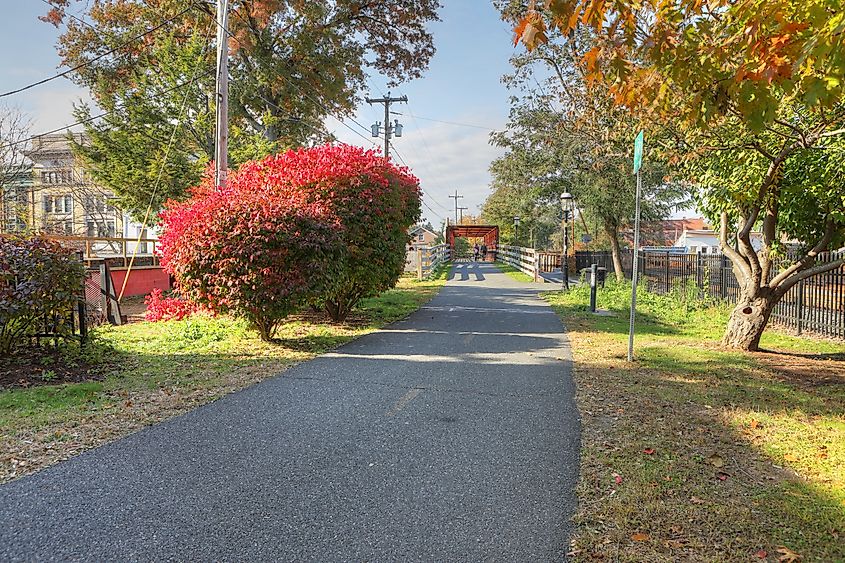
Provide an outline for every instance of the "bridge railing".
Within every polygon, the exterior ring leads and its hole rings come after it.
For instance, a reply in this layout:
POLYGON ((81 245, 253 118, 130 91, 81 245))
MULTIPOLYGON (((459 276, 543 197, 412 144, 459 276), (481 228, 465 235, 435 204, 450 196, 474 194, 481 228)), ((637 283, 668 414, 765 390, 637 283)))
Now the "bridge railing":
POLYGON ((451 260, 451 250, 448 244, 440 244, 431 247, 425 246, 419 246, 416 250, 416 255, 417 277, 421 280, 428 277, 441 265, 451 260))
POLYGON ((497 249, 497 258, 498 260, 514 267, 533 278, 536 283, 540 278, 540 252, 535 249, 508 245, 499 245, 497 249))

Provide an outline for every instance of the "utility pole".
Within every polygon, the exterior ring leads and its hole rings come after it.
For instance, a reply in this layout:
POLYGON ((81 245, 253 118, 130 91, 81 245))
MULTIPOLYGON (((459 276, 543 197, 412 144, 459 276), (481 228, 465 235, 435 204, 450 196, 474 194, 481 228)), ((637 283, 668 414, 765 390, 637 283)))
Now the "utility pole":
POLYGON ((389 141, 392 135, 398 137, 402 137, 402 127, 397 118, 392 126, 390 123, 390 104, 396 102, 402 102, 407 103, 407 96, 393 97, 392 98, 389 91, 386 96, 381 98, 372 99, 368 97, 365 98, 366 102, 372 105, 374 103, 382 103, 384 106, 384 126, 382 127, 381 123, 377 122, 371 126, 372 136, 377 138, 381 129, 383 129, 384 137, 384 156, 387 160, 389 156, 389 141))
POLYGON ((460 219, 459 224, 463 224, 463 211, 470 209, 467 207, 459 207, 458 209, 460 213, 460 219))
POLYGON ((217 0, 217 56, 216 79, 216 136, 215 159, 216 163, 215 178, 215 185, 218 190, 225 186, 227 178, 228 156, 228 0, 217 0))
POLYGON ((455 200, 455 220, 456 224, 458 224, 459 208, 458 203, 458 199, 465 197, 463 196, 458 194, 457 188, 454 195, 450 195, 447 197, 452 198, 455 200))
POLYGON ((635 139, 633 172, 636 176, 635 213, 633 259, 632 270, 632 283, 631 302, 629 322, 629 337, 627 358, 628 362, 633 362, 634 358, 633 352, 636 308, 637 287, 639 274, 638 270, 640 235, 640 221, 641 179, 640 172, 643 156, 644 132, 641 130, 635 139))

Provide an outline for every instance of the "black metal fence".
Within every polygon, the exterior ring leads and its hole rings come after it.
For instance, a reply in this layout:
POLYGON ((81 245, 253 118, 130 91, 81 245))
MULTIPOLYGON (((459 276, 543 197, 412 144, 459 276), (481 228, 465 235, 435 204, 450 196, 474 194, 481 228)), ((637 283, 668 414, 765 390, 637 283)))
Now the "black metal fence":
MULTIPOLYGON (((645 281, 649 291, 662 294, 678 291, 697 296, 702 299, 707 298, 735 302, 739 295, 740 289, 729 259, 722 254, 684 254, 660 251, 644 251, 639 254, 639 265, 640 279, 645 281)), ((800 333, 807 331, 824 336, 845 339, 845 265, 833 270, 801 281, 790 289, 776 306, 771 317, 772 321, 800 333)), ((606 268, 609 276, 614 270, 611 252, 580 252, 576 253, 576 267, 578 272, 594 263, 606 268)), ((633 251, 623 251, 621 258, 626 279, 631 279, 633 251)), ((817 263, 837 261, 845 257, 845 251, 821 253, 817 263)), ((791 263, 793 257, 787 257, 787 261, 791 263)))

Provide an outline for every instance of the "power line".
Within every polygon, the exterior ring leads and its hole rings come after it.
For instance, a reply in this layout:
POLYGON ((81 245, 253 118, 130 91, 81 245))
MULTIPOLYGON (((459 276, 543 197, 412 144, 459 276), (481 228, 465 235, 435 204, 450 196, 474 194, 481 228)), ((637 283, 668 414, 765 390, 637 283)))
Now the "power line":
MULTIPOLYGON (((88 123, 115 113, 125 108, 125 104, 113 109, 94 116, 90 116, 75 123, 54 129, 50 131, 44 132, 4 145, 4 149, 29 142, 44 136, 56 133, 70 129, 74 127, 88 123)), ((159 95, 163 95, 191 85, 196 80, 187 80, 159 93, 159 95)), ((201 77, 214 71, 209 71, 200 74, 201 77)))
MULTIPOLYGON (((134 264, 140 242, 150 217, 157 192, 160 185, 169 156, 175 142, 177 133, 181 125, 186 112, 188 99, 190 92, 188 91, 184 95, 177 120, 173 127, 169 141, 165 149, 160 168, 151 192, 150 199, 135 246, 121 289, 118 300, 122 299, 129 278, 129 274, 134 264)), ((206 43, 198 59, 190 80, 192 84, 199 76, 199 70, 208 47, 212 26, 209 26, 206 35, 206 43)))
MULTIPOLYGON (((464 127, 476 128, 491 131, 496 131, 496 129, 490 127, 472 124, 457 122, 441 120, 437 119, 424 117, 420 116, 416 116, 416 118, 428 121, 464 127)), ((400 112, 393 112, 394 114, 401 115, 405 115, 400 112)))
POLYGON ((0 98, 10 96, 30 89, 35 87, 66 76, 91 64, 96 61, 116 52, 126 46, 160 29, 191 10, 194 6, 190 6, 174 16, 141 34, 136 36, 108 51, 55 75, 7 92, 0 93, 0 98))
MULTIPOLYGON (((414 114, 409 107, 408 112, 412 119, 422 142, 425 150, 432 162, 436 160, 434 157, 432 152, 423 133, 422 134, 422 129, 419 125, 414 114)), ((448 213, 450 210, 435 200, 433 200, 437 205, 443 209, 448 213)), ((431 171, 429 168, 429 172, 431 175, 431 171)), ((438 183, 441 187, 445 187, 438 183)))

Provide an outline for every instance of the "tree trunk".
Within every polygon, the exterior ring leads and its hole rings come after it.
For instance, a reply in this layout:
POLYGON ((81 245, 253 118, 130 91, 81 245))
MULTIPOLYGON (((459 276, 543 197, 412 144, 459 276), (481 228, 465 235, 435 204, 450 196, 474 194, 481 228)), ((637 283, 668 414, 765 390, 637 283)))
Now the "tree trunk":
POLYGON ((621 258, 621 249, 618 237, 617 228, 609 222, 605 221, 603 224, 604 230, 610 240, 611 246, 611 252, 615 275, 618 282, 623 282, 625 278, 623 266, 621 258))
POLYGON ((767 325, 770 316, 776 302, 772 297, 757 297, 752 299, 745 296, 741 296, 731 314, 727 326, 722 342, 724 346, 749 351, 758 351, 760 339, 767 325))

